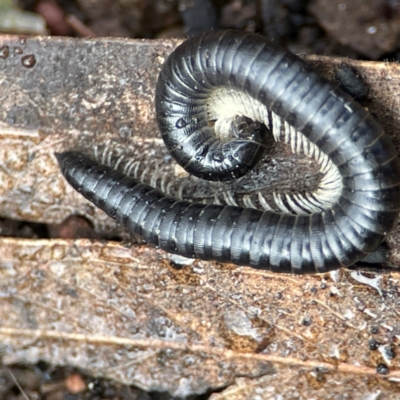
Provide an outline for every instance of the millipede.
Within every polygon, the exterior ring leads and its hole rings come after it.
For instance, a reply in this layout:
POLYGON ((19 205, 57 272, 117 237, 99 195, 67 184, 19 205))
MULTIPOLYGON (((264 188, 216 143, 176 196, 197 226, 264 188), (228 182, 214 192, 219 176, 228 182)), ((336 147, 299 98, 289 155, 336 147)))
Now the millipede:
POLYGON ((349 266, 362 259, 377 248, 396 223, 400 207, 400 166, 398 156, 390 138, 365 109, 339 88, 322 78, 301 59, 257 34, 228 30, 208 33, 186 40, 173 51, 163 66, 157 82, 155 103, 158 124, 166 146, 173 158, 191 174, 205 180, 224 181, 238 178, 248 173, 262 159, 265 149, 265 131, 270 132, 277 139, 285 126, 285 141, 294 149, 301 148, 306 155, 319 163, 324 174, 315 191, 287 196, 288 212, 215 204, 202 204, 174 198, 121 172, 92 160, 82 153, 73 151, 56 154, 62 173, 71 186, 143 241, 171 253, 191 258, 224 262, 287 273, 318 273, 349 266), (233 135, 227 127, 238 116, 246 119, 244 124, 260 123, 253 129, 243 129, 233 135))

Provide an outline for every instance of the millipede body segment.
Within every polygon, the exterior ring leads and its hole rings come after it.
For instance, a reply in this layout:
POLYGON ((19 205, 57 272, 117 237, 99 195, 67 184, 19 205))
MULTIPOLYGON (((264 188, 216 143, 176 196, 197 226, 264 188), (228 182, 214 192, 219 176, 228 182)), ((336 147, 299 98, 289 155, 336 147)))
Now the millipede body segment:
POLYGON ((68 152, 57 155, 61 169, 68 182, 88 199, 144 241, 172 253, 188 257, 225 262, 288 273, 318 273, 351 265, 375 250, 394 226, 400 207, 400 166, 397 152, 379 124, 357 103, 339 89, 320 77, 296 56, 257 35, 236 31, 220 31, 187 40, 170 55, 161 71, 156 90, 156 107, 158 124, 166 146, 176 161, 192 174, 204 179, 224 181, 242 176, 255 166, 263 156, 265 145, 263 133, 228 136, 224 132, 225 123, 239 114, 261 123, 278 139, 281 126, 286 126, 286 141, 293 144, 294 136, 306 155, 318 160, 326 173, 317 191, 287 198, 295 212, 279 212, 226 205, 206 205, 176 199, 106 166, 102 166, 80 153, 68 152))

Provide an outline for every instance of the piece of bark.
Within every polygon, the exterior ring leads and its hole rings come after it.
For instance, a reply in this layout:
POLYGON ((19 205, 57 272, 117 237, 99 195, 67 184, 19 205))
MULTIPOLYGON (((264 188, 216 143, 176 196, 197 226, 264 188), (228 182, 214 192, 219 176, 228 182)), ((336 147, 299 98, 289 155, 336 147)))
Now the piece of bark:
MULTIPOLYGON (((159 71, 167 56, 181 40, 76 39, 66 38, 29 38, 13 36, 0 36, 0 208, 2 217, 52 224, 60 223, 74 213, 89 219, 98 232, 121 233, 114 222, 70 187, 60 173, 53 153, 65 150, 76 149, 109 164, 119 160, 120 169, 133 171, 138 166, 138 174, 147 183, 156 183, 163 188, 172 182, 172 194, 178 193, 181 188, 199 190, 199 183, 183 176, 165 149, 155 121, 154 110, 154 88, 159 71)), ((344 64, 353 68, 361 75, 368 88, 369 96, 363 103, 385 127, 394 139, 396 147, 400 148, 400 115, 396 112, 400 107, 400 97, 396 92, 400 77, 400 68, 398 63, 379 63, 311 56, 306 59, 323 75, 333 80, 336 70, 344 64)), ((250 187, 263 185, 270 197, 274 188, 297 188, 308 174, 309 160, 296 157, 279 147, 267 169, 253 182, 253 174, 243 178, 239 185, 235 182, 222 185, 211 183, 204 185, 212 193, 206 193, 211 199, 217 196, 223 201, 224 193, 237 190, 244 192, 250 187)), ((389 243, 400 243, 400 237, 396 234, 389 237, 389 243)), ((187 195, 199 198, 203 193, 192 192, 187 195)))
MULTIPOLYGON (((53 153, 71 149, 79 150, 110 164, 118 159, 120 168, 132 171, 137 166, 146 183, 156 180, 159 186, 163 176, 175 182, 175 194, 181 186, 194 185, 191 181, 181 177, 181 172, 166 151, 155 122, 154 109, 154 89, 157 77, 164 60, 180 40, 77 39, 65 38, 23 38, 12 36, 0 36, 0 206, 2 217, 49 223, 60 223, 73 213, 89 218, 98 231, 109 231, 115 228, 115 223, 66 184, 60 173, 53 153)), ((398 148, 400 144, 400 118, 396 110, 400 108, 400 98, 395 91, 400 78, 400 66, 396 63, 378 63, 319 57, 306 58, 321 74, 333 79, 335 69, 344 63, 355 68, 362 76, 369 90, 369 97, 364 103, 393 137, 398 148)), ((261 176, 264 187, 284 186, 286 181, 296 186, 303 177, 308 160, 301 161, 278 148, 271 170, 261 176)), ((251 177, 242 180, 242 189, 251 186, 251 177)), ((235 189, 236 182, 223 186, 228 190, 235 189)), ((209 183, 216 193, 220 193, 218 185, 209 183)))
POLYGON ((0 207, 4 217, 51 223, 59 223, 72 213, 79 213, 91 219, 99 230, 108 230, 116 226, 113 222, 71 190, 60 175, 53 152, 76 148, 93 155, 95 145, 99 145, 98 152, 103 154, 101 143, 124 152, 126 159, 130 156, 142 161, 165 153, 158 135, 154 117, 154 88, 157 76, 166 56, 178 41, 167 41, 93 40, 77 40, 65 38, 24 38, 1 36, 0 49, 7 49, 8 56, 0 59, 0 157, 1 161, 0 178, 0 207), (34 65, 28 69, 24 64, 24 56, 35 60, 34 65))
POLYGON ((307 399, 318 393, 321 398, 328 398, 333 384, 337 393, 352 393, 360 385, 360 393, 378 392, 389 394, 397 390, 400 380, 400 358, 397 343, 400 335, 399 302, 399 272, 379 274, 343 270, 323 275, 297 277, 199 261, 186 262, 178 269, 172 257, 161 251, 139 246, 129 249, 115 243, 103 243, 86 240, 35 240, 0 238, 0 337, 2 361, 7 365, 19 362, 34 363, 41 360, 54 364, 78 366, 94 375, 107 377, 148 390, 167 391, 176 396, 185 396, 227 386, 239 378, 246 378, 246 391, 267 385, 278 393, 292 393, 296 390, 307 399), (389 373, 385 376, 376 372, 380 365, 387 366, 389 373), (371 349, 371 338, 378 344, 371 349), (292 377, 288 386, 287 373, 292 377))

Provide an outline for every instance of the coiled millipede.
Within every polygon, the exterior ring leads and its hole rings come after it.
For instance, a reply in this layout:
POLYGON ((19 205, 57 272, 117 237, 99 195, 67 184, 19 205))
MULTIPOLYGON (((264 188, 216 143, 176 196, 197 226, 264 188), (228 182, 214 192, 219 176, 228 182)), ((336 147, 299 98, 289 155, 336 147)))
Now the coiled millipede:
POLYGON ((238 115, 262 122, 275 136, 280 124, 287 126, 287 142, 292 141, 292 135, 301 135, 301 145, 307 155, 328 166, 317 191, 287 199, 298 206, 299 214, 215 204, 208 205, 175 199, 116 170, 103 166, 76 152, 57 153, 62 172, 72 186, 135 235, 139 235, 145 242, 169 252, 187 257, 226 262, 279 272, 296 273, 310 273, 323 272, 351 265, 375 250, 396 222, 400 206, 400 163, 391 140, 369 114, 346 94, 321 78, 296 56, 256 35, 237 31, 211 32, 185 41, 169 57, 162 69, 156 89, 156 107, 158 123, 165 143, 175 160, 193 174, 205 179, 222 180, 236 178, 246 173, 260 159, 264 146, 262 135, 248 138, 216 138, 217 126, 238 115))

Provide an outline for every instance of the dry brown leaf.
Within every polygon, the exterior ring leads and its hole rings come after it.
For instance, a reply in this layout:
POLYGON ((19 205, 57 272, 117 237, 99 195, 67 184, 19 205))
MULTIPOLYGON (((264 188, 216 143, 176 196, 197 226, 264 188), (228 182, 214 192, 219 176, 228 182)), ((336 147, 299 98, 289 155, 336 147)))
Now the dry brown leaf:
MULTIPOLYGON (((53 364, 78 366, 93 374, 107 377, 148 390, 167 390, 177 396, 183 396, 229 385, 238 377, 256 378, 268 376, 272 378, 288 373, 303 382, 300 388, 295 382, 290 390, 327 390, 323 382, 334 381, 349 389, 354 381, 363 382, 364 390, 392 392, 398 390, 400 379, 400 359, 396 354, 400 329, 398 288, 400 275, 397 271, 385 274, 363 273, 368 278, 379 277, 379 286, 361 284, 356 273, 343 270, 322 276, 300 276, 280 275, 257 270, 197 261, 178 270, 174 268, 169 255, 142 245, 128 249, 119 244, 93 242, 86 240, 27 240, 4 238, 0 240, 1 278, 0 326, 1 352, 4 363, 47 361, 53 364), (380 363, 388 366, 389 375, 379 375, 375 370, 380 363), (369 339, 375 339, 379 344, 377 350, 369 350, 369 339)), ((275 391, 287 380, 275 382, 275 391)))

